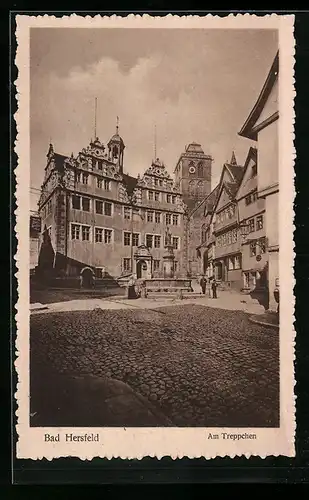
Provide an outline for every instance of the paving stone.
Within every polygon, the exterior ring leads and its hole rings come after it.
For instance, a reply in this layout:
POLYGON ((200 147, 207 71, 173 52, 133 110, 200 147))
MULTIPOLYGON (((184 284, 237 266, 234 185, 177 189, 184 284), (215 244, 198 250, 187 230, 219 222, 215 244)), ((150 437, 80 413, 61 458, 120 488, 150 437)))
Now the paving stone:
POLYGON ((220 424, 226 426, 277 426, 279 421, 279 362, 278 333, 249 322, 247 313, 239 311, 231 311, 190 304, 149 311, 137 310, 102 310, 98 312, 80 311, 31 315, 31 361, 35 377, 39 377, 42 366, 48 365, 52 369, 76 375, 102 373, 128 383, 139 393, 151 397, 155 405, 161 405, 169 418, 178 416, 176 420, 184 425, 200 425, 207 426, 220 424), (164 328, 169 330, 169 334, 161 334, 164 328), (161 314, 155 311, 164 312, 164 325, 161 314))

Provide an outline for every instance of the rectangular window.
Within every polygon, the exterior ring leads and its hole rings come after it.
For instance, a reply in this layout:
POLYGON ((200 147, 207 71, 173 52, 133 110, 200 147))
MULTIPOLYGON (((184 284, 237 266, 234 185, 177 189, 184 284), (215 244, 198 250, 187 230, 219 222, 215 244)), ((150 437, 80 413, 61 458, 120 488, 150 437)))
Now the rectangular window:
POLYGON ((95 275, 97 279, 102 279, 103 277, 103 268, 96 268, 95 271, 95 275))
POLYGON ((153 262, 153 270, 155 271, 159 271, 160 267, 160 260, 156 260, 156 258, 153 262))
POLYGON ((97 166, 97 160, 94 158, 92 158, 92 169, 95 169, 97 166))
POLYGON ((173 267, 174 273, 178 272, 178 262, 176 261, 173 262, 173 267))
POLYGON ((263 215, 259 215, 261 216, 257 216, 256 221, 256 229, 259 230, 263 229, 263 215))
POLYGON ((234 257, 235 260, 234 265, 234 269, 241 269, 241 256, 238 255, 234 257))
POLYGON ((228 260, 228 269, 230 270, 234 270, 235 268, 235 262, 234 257, 229 257, 228 260))
POLYGON ((249 196, 246 196, 245 200, 245 204, 247 205, 251 204, 251 195, 247 195, 249 196))
POLYGON ((74 240, 79 240, 80 238, 80 226, 77 224, 72 224, 71 227, 71 239, 74 240))
POLYGON ((111 184, 109 180, 105 179, 104 182, 104 190, 109 191, 110 191, 110 188, 111 184))
POLYGON ((149 201, 153 201, 154 199, 154 192, 152 191, 148 191, 148 199, 149 201))
POLYGON ((171 196, 172 195, 168 194, 166 196, 167 203, 171 203, 171 196))
POLYGON ((148 211, 147 214, 147 222, 153 222, 153 218, 154 212, 150 211, 148 211))
POLYGON ((97 165, 98 169, 101 170, 103 169, 102 161, 100 160, 98 160, 97 165))
POLYGON ((112 204, 109 202, 105 202, 104 205, 104 215, 109 216, 113 215, 112 214, 112 204))
POLYGON ((95 200, 95 210, 97 214, 103 214, 103 202, 98 200, 95 200))
POLYGON ((266 240, 265 238, 261 238, 259 241, 260 251, 261 254, 265 254, 266 252, 266 240))
POLYGON ((176 204, 176 195, 172 195, 171 200, 172 204, 176 204))
POLYGON ((76 195, 73 195, 72 198, 72 208, 75 209, 80 210, 81 206, 81 197, 76 195))
POLYGON ((252 195, 252 203, 256 201, 257 199, 257 192, 254 192, 252 195))
POLYGON ((123 270, 126 271, 131 271, 131 259, 129 258, 124 258, 123 261, 123 270))
POLYGON ((154 185, 157 186, 158 186, 158 179, 156 178, 154 178, 154 185))
POLYGON ((131 209, 128 207, 124 207, 124 219, 130 220, 131 218, 131 209))
POLYGON ((177 237, 173 237, 172 240, 172 244, 174 249, 177 250, 178 250, 179 246, 179 238, 177 237))
POLYGON ((171 225, 171 214, 167 213, 165 216, 165 221, 166 225, 171 225))
POLYGON ((253 217, 252 220, 251 218, 248 222, 248 226, 249 232, 250 233, 255 231, 255 221, 253 217))
POLYGON ((256 256, 256 241, 251 241, 250 244, 250 256, 256 256))
POLYGON ((95 228, 95 242, 98 243, 102 243, 103 241, 103 229, 99 228, 95 228))
POLYGON ((178 225, 179 217, 177 214, 173 214, 173 220, 172 218, 173 222, 173 225, 177 226, 178 225))
POLYGON ((160 193, 156 191, 155 193, 154 191, 154 197, 155 201, 159 201, 160 199, 160 193))
POLYGON ((160 248, 161 244, 161 236, 157 235, 155 235, 154 238, 154 247, 156 248, 160 248))
POLYGON ((129 232, 124 232, 124 246, 130 246, 131 244, 131 233, 129 232))
POLYGON ((101 189, 102 187, 102 179, 98 177, 97 180, 97 187, 101 189))
POLYGON ((232 242, 232 236, 231 232, 228 232, 227 235, 227 243, 229 246, 232 242))
POLYGON ((75 174, 75 183, 80 183, 81 181, 81 173, 80 171, 76 171, 75 174))
POLYGON ((161 214, 158 212, 156 212, 155 215, 155 222, 160 224, 161 222, 161 214))
POLYGON ((134 247, 138 247, 139 245, 139 234, 137 233, 133 233, 132 236, 132 244, 134 247))
POLYGON ((87 173, 83 173, 82 176, 82 183, 86 185, 87 183, 88 185, 88 181, 89 175, 87 173))
POLYGON ((104 229, 104 243, 108 244, 111 243, 112 239, 112 230, 110 229, 104 229))
POLYGON ((163 180, 161 179, 159 179, 159 186, 162 187, 163 185, 163 180))
POLYGON ((88 226, 83 225, 81 226, 82 230, 82 240, 85 241, 89 241, 90 239, 90 227, 88 226))
POLYGON ((91 199, 82 197, 82 210, 85 211, 89 212, 90 210, 90 200, 91 199))
POLYGON ((151 235, 147 234, 146 237, 146 245, 148 248, 152 248, 153 244, 153 235, 151 235))

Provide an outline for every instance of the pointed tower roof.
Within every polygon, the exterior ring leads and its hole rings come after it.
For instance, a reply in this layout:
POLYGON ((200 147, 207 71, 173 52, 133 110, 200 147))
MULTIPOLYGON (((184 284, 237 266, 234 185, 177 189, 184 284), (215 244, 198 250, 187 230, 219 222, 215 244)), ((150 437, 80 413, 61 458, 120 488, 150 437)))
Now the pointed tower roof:
POLYGON ((230 165, 238 165, 235 154, 234 150, 232 153, 231 161, 230 159, 230 165))
POLYGON ((116 132, 111 138, 108 143, 108 147, 111 143, 115 143, 122 144, 120 145, 124 148, 125 147, 124 142, 122 138, 119 134, 119 117, 117 116, 116 128, 116 132))

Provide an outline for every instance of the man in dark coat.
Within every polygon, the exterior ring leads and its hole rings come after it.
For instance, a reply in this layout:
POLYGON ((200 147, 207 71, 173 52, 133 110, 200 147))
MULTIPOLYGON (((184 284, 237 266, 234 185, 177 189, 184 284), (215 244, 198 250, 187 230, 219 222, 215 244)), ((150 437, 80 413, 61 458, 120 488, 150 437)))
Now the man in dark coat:
POLYGON ((217 283, 214 277, 213 278, 211 284, 212 292, 212 296, 213 298, 217 298, 217 283))
POLYGON ((202 290, 202 292, 205 296, 206 290, 206 286, 207 282, 204 276, 202 276, 200 281, 200 285, 202 290))

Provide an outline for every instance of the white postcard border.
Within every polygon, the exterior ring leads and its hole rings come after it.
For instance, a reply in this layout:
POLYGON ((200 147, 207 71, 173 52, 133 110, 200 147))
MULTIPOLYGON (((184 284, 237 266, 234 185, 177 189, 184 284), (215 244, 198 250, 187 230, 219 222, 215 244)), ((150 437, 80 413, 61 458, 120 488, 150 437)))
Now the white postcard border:
POLYGON ((18 108, 15 118, 17 126, 17 135, 15 150, 18 156, 18 165, 15 171, 17 181, 16 196, 17 205, 15 230, 18 238, 18 247, 16 255, 18 290, 19 295, 16 310, 17 333, 16 348, 17 357, 15 363, 18 379, 16 398, 18 404, 16 429, 18 435, 17 458, 50 459, 59 457, 74 456, 84 460, 90 460, 95 457, 114 458, 172 457, 207 458, 244 456, 295 456, 295 439, 294 350, 295 333, 294 328, 294 274, 293 270, 294 252, 293 234, 294 164, 295 151, 293 145, 294 125, 294 16, 273 14, 262 16, 247 14, 233 14, 223 17, 210 15, 204 16, 178 16, 170 14, 164 17, 131 14, 126 17, 115 16, 81 16, 74 14, 59 18, 46 14, 42 16, 17 15, 17 44, 16 65, 18 69, 18 77, 16 81, 18 108), (29 228, 28 218, 30 211, 30 152, 29 99, 30 91, 29 52, 29 36, 31 27, 129 28, 238 29, 279 29, 280 69, 279 92, 280 118, 279 122, 280 138, 279 164, 280 168, 280 226, 280 368, 280 428, 227 429, 219 428, 76 428, 30 428, 29 423, 29 228), (64 436, 73 432, 77 434, 99 434, 99 442, 65 442, 64 436), (58 443, 44 442, 44 433, 60 433, 62 440, 58 443), (209 433, 218 434, 220 439, 209 439, 209 433), (225 439, 222 433, 231 434, 233 438, 225 439), (243 438, 244 433, 257 437, 243 438))

